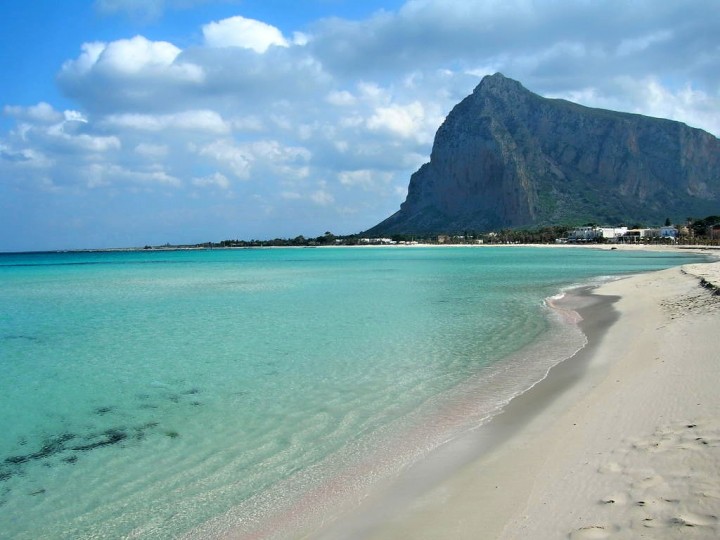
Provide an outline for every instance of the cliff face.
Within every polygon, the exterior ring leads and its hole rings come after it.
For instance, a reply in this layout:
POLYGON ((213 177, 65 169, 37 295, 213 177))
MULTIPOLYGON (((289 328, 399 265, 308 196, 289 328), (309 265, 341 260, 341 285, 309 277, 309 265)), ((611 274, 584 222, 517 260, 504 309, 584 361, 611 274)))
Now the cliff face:
POLYGON ((585 107, 567 101, 543 98, 527 90, 519 83, 500 74, 484 77, 473 93, 454 108, 436 133, 430 160, 412 175, 406 200, 399 211, 367 232, 371 235, 448 233, 472 230, 479 232, 508 227, 593 222, 608 224, 644 222, 657 225, 666 219, 683 220, 687 217, 703 217, 720 211, 720 140, 706 132, 672 121, 585 107))

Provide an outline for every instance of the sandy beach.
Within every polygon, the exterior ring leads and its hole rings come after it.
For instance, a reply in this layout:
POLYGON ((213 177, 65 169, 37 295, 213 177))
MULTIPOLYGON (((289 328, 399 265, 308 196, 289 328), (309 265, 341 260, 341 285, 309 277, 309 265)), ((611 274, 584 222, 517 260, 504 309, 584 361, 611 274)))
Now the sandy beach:
MULTIPOLYGON (((422 487, 404 497, 404 503, 390 508, 368 508, 343 528, 343 537, 383 540, 407 538, 419 539, 620 538, 720 538, 720 294, 712 286, 720 286, 720 262, 687 266, 625 278, 565 299, 561 307, 579 311, 589 345, 573 358, 553 368, 546 379, 508 405, 504 411, 474 436, 486 449, 446 478, 413 483, 422 487)), ((422 478, 423 470, 408 472, 422 478)))

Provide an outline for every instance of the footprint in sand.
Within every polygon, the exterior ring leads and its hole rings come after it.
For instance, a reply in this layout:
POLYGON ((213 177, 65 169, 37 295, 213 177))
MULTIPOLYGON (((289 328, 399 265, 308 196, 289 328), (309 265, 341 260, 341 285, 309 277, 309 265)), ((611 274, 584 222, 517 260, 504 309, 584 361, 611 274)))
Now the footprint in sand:
POLYGON ((570 540, 581 540, 602 539, 610 537, 610 532, 606 528, 602 526, 587 526, 589 527, 584 527, 571 532, 569 536, 570 540))
POLYGON ((678 525, 682 525, 690 527, 708 527, 715 526, 718 522, 718 518, 715 516, 699 514, 691 512, 683 512, 682 514, 672 519, 672 523, 678 525))
POLYGON ((664 528, 665 526, 663 522, 657 519, 649 517, 645 517, 642 521, 642 526, 646 528, 664 528))
POLYGON ((695 495, 701 498, 708 499, 720 499, 720 490, 713 490, 712 488, 696 492, 695 495))
POLYGON ((655 474, 653 475, 648 475, 632 483, 632 487, 638 489, 646 489, 657 486, 662 484, 666 484, 665 479, 659 475, 655 474))
POLYGON ((602 504, 607 504, 624 505, 628 503, 629 499, 628 494, 620 492, 616 492, 602 498, 601 501, 602 504))

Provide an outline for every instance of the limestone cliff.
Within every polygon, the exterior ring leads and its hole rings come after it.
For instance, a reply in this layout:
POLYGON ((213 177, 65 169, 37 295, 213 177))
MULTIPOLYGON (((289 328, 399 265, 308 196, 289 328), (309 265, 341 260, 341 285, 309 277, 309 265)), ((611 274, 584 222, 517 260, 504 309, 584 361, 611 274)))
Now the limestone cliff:
POLYGON ((720 213, 720 140, 706 132, 678 122, 581 106, 564 100, 543 98, 527 90, 517 81, 496 74, 484 78, 471 95, 455 106, 436 133, 430 160, 411 176, 407 198, 398 212, 365 233, 370 235, 448 233, 471 230, 479 232, 508 227, 593 222, 605 224, 636 223, 661 224, 667 217, 677 220, 720 213))

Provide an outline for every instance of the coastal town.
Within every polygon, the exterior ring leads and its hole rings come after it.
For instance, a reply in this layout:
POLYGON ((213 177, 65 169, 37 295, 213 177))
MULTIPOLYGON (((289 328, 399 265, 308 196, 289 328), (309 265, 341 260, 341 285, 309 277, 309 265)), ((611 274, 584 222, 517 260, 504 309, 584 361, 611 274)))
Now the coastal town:
POLYGON ((335 235, 329 231, 317 237, 298 236, 286 239, 278 238, 267 240, 227 240, 191 245, 144 246, 146 249, 201 248, 290 247, 394 245, 479 245, 512 244, 649 244, 720 246, 720 216, 713 215, 700 219, 688 219, 682 224, 674 224, 668 219, 664 225, 647 227, 637 224, 632 226, 620 225, 616 226, 589 224, 575 227, 559 225, 527 229, 520 228, 480 233, 465 230, 462 234, 449 234, 421 235, 397 234, 385 237, 375 237, 362 234, 346 235, 335 235))

